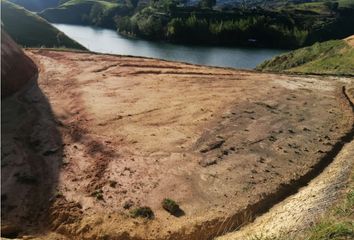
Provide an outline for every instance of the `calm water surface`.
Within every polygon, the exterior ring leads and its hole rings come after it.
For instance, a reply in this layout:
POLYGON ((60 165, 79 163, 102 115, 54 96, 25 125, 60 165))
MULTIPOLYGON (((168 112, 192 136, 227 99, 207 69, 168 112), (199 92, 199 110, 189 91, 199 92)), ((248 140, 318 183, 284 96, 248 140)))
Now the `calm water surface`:
POLYGON ((162 59, 179 61, 197 64, 215 66, 252 69, 265 60, 277 55, 285 52, 285 50, 267 49, 255 49, 235 47, 202 46, 174 44, 168 43, 147 41, 127 38, 120 35, 116 32, 112 30, 105 29, 88 26, 83 26, 63 24, 52 24, 57 28, 84 46, 91 51, 102 53, 107 53, 149 57, 162 59))

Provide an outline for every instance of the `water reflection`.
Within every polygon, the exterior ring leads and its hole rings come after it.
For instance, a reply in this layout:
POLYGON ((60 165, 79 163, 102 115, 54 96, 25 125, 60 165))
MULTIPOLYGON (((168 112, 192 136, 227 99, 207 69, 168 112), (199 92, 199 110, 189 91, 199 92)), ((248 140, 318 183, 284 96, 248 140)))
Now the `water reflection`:
POLYGON ((126 38, 118 34, 112 30, 104 29, 88 26, 83 26, 63 24, 52 24, 57 28, 90 50, 95 52, 128 55, 150 57, 163 59, 180 61, 198 64, 216 66, 228 67, 245 68, 250 69, 267 59, 284 52, 284 50, 270 49, 255 49, 235 47, 202 46, 188 45, 183 45, 160 42, 155 42, 143 40, 126 38))

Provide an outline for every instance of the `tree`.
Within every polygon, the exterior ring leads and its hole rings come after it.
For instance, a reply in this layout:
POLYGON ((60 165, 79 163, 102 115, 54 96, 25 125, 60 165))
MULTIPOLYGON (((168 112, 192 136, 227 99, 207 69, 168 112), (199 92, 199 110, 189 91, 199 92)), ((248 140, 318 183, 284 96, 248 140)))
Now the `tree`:
POLYGON ((200 6, 204 8, 211 8, 216 4, 216 0, 201 0, 200 2, 200 6))
POLYGON ((137 6, 139 2, 139 0, 128 0, 126 1, 128 5, 129 6, 130 6, 134 8, 134 10, 137 6))
POLYGON ((330 9, 331 14, 332 14, 338 10, 338 6, 339 6, 338 2, 327 1, 327 2, 324 3, 324 4, 328 9, 329 11, 330 9))

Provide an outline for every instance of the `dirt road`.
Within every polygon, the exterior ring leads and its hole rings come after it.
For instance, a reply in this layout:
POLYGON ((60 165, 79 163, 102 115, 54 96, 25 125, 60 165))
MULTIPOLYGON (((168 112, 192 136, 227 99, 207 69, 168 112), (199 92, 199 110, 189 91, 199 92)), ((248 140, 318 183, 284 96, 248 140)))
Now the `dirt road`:
POLYGON ((329 163, 338 143, 352 129, 353 119, 351 108, 343 91, 353 94, 354 80, 347 78, 278 75, 228 69, 205 67, 150 59, 42 50, 28 50, 27 52, 40 68, 38 83, 51 105, 62 140, 62 155, 58 162, 63 162, 51 200, 52 204, 47 215, 52 230, 69 238, 86 239, 104 238, 115 239, 210 239, 232 230, 295 191, 329 163), (184 216, 176 217, 171 215, 162 208, 161 201, 166 197, 175 200, 184 212, 184 216), (129 211, 140 206, 150 206, 156 217, 152 220, 129 217, 129 211))

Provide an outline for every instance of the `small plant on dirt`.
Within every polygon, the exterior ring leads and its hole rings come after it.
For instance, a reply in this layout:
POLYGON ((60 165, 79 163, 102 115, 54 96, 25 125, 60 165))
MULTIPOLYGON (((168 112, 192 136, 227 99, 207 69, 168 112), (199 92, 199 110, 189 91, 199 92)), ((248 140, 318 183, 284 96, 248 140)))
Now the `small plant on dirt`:
POLYGON ((177 215, 181 210, 179 206, 174 200, 167 198, 165 198, 162 202, 162 207, 167 211, 173 215, 177 215))
POLYGON ((17 182, 24 184, 34 185, 38 184, 38 180, 35 176, 27 174, 28 173, 16 173, 15 176, 17 180, 17 182))
POLYGON ((57 189, 53 192, 53 198, 59 198, 64 197, 63 193, 61 193, 63 192, 57 189))
POLYGON ((138 217, 146 218, 148 219, 152 219, 154 218, 154 214, 151 208, 146 206, 142 207, 140 207, 136 208, 131 211, 130 212, 131 216, 135 218, 138 217))
POLYGON ((91 196, 96 197, 97 200, 104 200, 103 195, 103 191, 102 189, 99 189, 95 190, 92 194, 91 192, 91 196))

